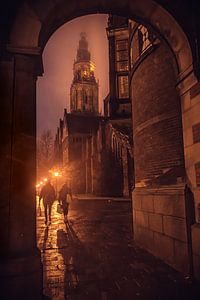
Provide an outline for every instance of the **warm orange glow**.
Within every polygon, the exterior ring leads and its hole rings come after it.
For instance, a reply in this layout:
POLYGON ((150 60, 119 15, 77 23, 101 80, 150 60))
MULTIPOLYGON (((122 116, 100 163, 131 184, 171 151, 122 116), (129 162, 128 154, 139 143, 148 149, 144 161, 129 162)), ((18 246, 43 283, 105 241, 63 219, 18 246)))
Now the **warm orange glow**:
POLYGON ((95 64, 92 62, 90 62, 90 71, 94 71, 95 69, 95 64))
POLYGON ((59 173, 58 172, 54 172, 54 176, 57 177, 59 176, 59 173))
POLYGON ((42 179, 46 182, 47 182, 47 178, 42 179))
POLYGON ((43 183, 43 181, 41 181, 40 184, 41 186, 43 183))
POLYGON ((103 111, 103 100, 107 95, 109 91, 109 83, 108 42, 105 28, 107 28, 108 16, 104 14, 96 14, 92 15, 88 15, 73 19, 62 26, 51 36, 43 52, 43 60, 45 72, 44 76, 38 78, 37 92, 38 94, 38 102, 37 109, 39 113, 37 114, 38 122, 38 137, 47 127, 51 130, 53 134, 56 134, 57 127, 61 112, 65 107, 70 111, 70 99, 69 95, 72 79, 72 74, 74 59, 77 51, 77 47, 80 37, 80 32, 87 32, 89 47, 92 57, 92 64, 89 68, 90 72, 94 72, 94 66, 95 68, 95 77, 99 79, 100 84, 99 89, 99 105, 100 111, 103 111), (45 119, 44 115, 50 116, 45 119), (59 52, 59 56, 55 54, 59 52), (51 117, 51 123, 49 121, 51 117))

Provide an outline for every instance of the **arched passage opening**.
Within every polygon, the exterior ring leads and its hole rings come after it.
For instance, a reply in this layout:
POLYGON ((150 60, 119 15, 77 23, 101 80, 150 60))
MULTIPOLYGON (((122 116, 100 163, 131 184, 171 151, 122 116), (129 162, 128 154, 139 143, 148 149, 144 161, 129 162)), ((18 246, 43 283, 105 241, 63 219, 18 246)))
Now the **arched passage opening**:
MULTIPOLYGON (((35 170, 35 126, 36 122, 35 107, 35 99, 36 77, 42 73, 42 60, 41 52, 52 33, 60 26, 67 21, 81 15, 97 12, 119 14, 146 24, 150 25, 166 39, 174 53, 179 68, 177 80, 177 84, 183 104, 187 105, 191 95, 190 89, 197 81, 193 71, 193 65, 192 56, 187 38, 183 31, 175 20, 166 10, 153 1, 144 2, 136 1, 114 2, 96 1, 92 3, 88 1, 81 1, 75 4, 67 4, 61 0, 57 4, 50 2, 44 4, 41 0, 33 5, 26 3, 21 6, 14 20, 12 29, 7 39, 6 54, 2 61, 3 78, 6 83, 4 87, 4 96, 9 118, 3 118, 3 123, 7 129, 4 133, 4 152, 5 160, 3 164, 5 186, 2 191, 2 195, 5 202, 5 208, 3 212, 3 224, 7 229, 3 237, 5 247, 1 248, 3 256, 9 252, 9 257, 14 257, 9 262, 8 272, 10 267, 12 275, 13 265, 19 266, 19 274, 25 277, 23 266, 29 266, 30 259, 35 261, 31 276, 27 278, 27 291, 28 282, 33 281, 36 287, 40 286, 40 259, 36 251, 35 230, 35 199, 33 184, 35 180, 35 172, 30 173, 30 169, 35 170), (24 190, 24 178, 26 178, 26 187, 24 190), (38 280, 31 280, 36 276, 38 280), (5 153, 10 153, 9 157, 5 153), (29 236, 31 231, 33 235, 29 236)), ((189 153, 185 150, 186 166, 188 170, 188 178, 193 181, 194 174, 189 157, 189 153)), ((34 299, 40 298, 39 289, 32 287, 36 292, 34 299)), ((184 116, 186 129, 188 125, 187 116, 184 116)), ((184 139, 187 145, 187 135, 184 139)), ((139 205, 143 205, 139 199, 139 205)), ((15 278, 12 284, 15 285, 15 278)), ((195 90, 193 96, 196 97, 195 90)), ((10 287, 10 282, 6 285, 10 287)), ((174 245, 172 241, 171 248, 174 245)))

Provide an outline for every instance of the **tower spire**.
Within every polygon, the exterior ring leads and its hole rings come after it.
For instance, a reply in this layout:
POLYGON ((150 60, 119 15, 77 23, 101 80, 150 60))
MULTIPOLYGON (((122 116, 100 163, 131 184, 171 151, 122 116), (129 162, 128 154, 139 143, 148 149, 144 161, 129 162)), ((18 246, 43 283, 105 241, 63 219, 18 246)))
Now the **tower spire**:
POLYGON ((84 61, 90 61, 91 57, 91 55, 88 49, 88 42, 86 38, 87 38, 87 34, 85 32, 81 32, 80 35, 79 46, 77 50, 77 56, 76 58, 77 62, 84 61))
POLYGON ((98 114, 98 88, 99 84, 96 80, 94 73, 94 65, 91 61, 91 55, 88 49, 88 45, 87 36, 85 32, 80 32, 80 38, 76 56, 76 60, 74 61, 73 72, 74 78, 73 76, 73 81, 71 86, 70 95, 70 106, 71 112, 87 113, 94 114, 98 114))

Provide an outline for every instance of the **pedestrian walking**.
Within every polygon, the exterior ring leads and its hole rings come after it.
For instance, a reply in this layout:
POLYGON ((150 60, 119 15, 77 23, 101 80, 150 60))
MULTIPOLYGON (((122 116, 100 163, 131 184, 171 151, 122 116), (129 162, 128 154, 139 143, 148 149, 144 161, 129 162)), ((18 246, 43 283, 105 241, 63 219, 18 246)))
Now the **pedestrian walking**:
POLYGON ((56 195, 55 190, 50 181, 49 179, 46 184, 42 187, 39 198, 39 206, 40 204, 41 199, 43 199, 43 203, 45 211, 45 225, 48 225, 48 218, 49 220, 49 226, 51 223, 51 213, 52 205, 56 197, 56 195))
POLYGON ((70 188, 67 183, 67 181, 62 187, 60 191, 59 190, 59 195, 58 200, 60 205, 62 205, 63 212, 64 216, 64 220, 65 224, 67 222, 67 218, 69 206, 68 195, 69 195, 72 201, 73 197, 72 199, 72 193, 70 188))

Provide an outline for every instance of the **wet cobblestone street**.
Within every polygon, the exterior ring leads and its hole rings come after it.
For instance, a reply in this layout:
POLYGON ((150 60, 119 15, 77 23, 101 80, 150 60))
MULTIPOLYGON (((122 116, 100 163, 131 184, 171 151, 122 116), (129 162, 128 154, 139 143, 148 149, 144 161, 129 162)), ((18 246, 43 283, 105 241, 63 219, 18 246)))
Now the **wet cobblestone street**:
POLYGON ((54 204, 52 210, 52 223, 47 227, 44 223, 44 210, 37 218, 37 228, 38 246, 42 253, 44 282, 44 295, 53 300, 62 300, 66 299, 75 300, 127 300, 140 299, 144 300, 167 299, 199 299, 200 291, 197 284, 192 284, 184 279, 184 277, 174 270, 135 245, 132 239, 132 226, 131 203, 127 201, 125 202, 120 202, 101 200, 90 200, 86 201, 82 200, 74 200, 70 205, 67 225, 63 221, 63 216, 56 212, 57 201, 54 204))

